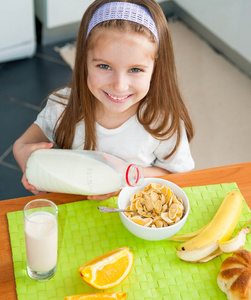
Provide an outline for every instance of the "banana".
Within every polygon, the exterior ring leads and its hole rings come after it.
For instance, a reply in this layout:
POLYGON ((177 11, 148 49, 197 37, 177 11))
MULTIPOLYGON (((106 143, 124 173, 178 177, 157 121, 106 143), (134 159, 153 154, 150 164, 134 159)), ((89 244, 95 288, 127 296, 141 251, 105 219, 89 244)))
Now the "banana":
POLYGON ((223 254, 223 253, 218 247, 218 249, 206 257, 202 259, 201 259, 197 262, 201 263, 204 263, 209 261, 223 254))
POLYGON ((180 235, 175 235, 167 239, 171 240, 169 241, 185 242, 196 236, 200 233, 201 233, 201 231, 207 227, 210 223, 209 223, 203 227, 202 228, 198 230, 193 232, 187 233, 180 235))
POLYGON ((213 258, 217 256, 211 254, 215 252, 219 255, 223 252, 219 251, 219 247, 218 240, 221 240, 222 242, 226 241, 230 239, 235 228, 237 224, 242 210, 243 202, 241 193, 237 191, 233 191, 227 194, 215 215, 208 225, 204 226, 200 232, 189 240, 183 243, 177 247, 177 253, 181 260, 192 262, 201 262, 210 260, 210 256, 213 258))
POLYGON ((220 250, 224 252, 225 253, 231 253, 237 250, 238 250, 245 245, 246 239, 246 235, 250 233, 251 232, 250 228, 251 227, 247 225, 251 222, 251 218, 250 220, 246 222, 241 230, 237 233, 235 237, 230 240, 226 241, 222 241, 221 238, 218 242, 220 250))

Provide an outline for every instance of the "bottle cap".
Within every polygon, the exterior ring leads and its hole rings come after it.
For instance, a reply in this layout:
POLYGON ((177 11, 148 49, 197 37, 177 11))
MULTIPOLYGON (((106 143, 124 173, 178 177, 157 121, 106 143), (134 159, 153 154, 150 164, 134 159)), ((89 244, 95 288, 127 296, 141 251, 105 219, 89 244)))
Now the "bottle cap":
POLYGON ((127 185, 131 187, 135 186, 140 185, 143 179, 142 173, 142 169, 141 167, 134 164, 130 164, 127 169, 126 172, 126 181, 127 185))

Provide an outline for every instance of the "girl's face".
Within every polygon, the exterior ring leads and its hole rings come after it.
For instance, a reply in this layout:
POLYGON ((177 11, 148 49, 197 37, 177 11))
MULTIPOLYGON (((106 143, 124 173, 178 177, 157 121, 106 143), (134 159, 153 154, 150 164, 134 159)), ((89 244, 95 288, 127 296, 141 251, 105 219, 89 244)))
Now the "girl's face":
POLYGON ((102 28, 96 30, 93 37, 92 46, 88 52, 87 59, 88 76, 87 83, 90 90, 95 97, 99 100, 102 105, 102 109, 103 113, 108 113, 108 115, 122 113, 134 114, 136 112, 139 102, 148 92, 153 71, 156 51, 156 45, 150 41, 147 37, 142 34, 131 32, 121 32, 115 29, 106 29, 102 28))

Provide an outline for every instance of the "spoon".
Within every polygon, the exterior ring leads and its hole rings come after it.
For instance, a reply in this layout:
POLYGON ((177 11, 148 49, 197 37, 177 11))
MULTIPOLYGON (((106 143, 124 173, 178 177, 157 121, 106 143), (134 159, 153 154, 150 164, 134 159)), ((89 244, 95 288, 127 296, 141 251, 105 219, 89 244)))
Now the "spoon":
POLYGON ((115 212, 134 212, 133 210, 121 209, 108 207, 98 206, 98 209, 102 212, 106 213, 115 212))

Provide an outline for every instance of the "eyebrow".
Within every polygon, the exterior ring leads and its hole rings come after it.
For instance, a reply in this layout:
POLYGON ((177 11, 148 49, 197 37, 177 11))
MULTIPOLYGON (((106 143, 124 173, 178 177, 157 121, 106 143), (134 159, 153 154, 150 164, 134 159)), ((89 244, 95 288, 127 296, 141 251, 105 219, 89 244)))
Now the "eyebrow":
MULTIPOLYGON (((150 67, 145 65, 140 64, 136 64, 132 66, 129 66, 129 69, 134 68, 141 68, 146 69, 150 67)), ((102 64, 105 64, 110 65, 111 63, 103 59, 95 58, 93 58, 92 61, 95 62, 102 62, 102 64)))

